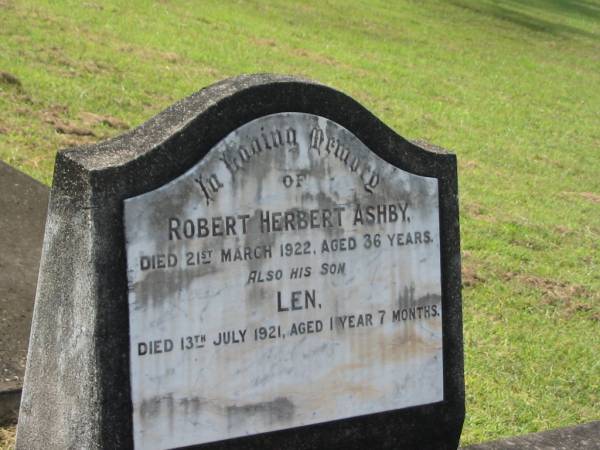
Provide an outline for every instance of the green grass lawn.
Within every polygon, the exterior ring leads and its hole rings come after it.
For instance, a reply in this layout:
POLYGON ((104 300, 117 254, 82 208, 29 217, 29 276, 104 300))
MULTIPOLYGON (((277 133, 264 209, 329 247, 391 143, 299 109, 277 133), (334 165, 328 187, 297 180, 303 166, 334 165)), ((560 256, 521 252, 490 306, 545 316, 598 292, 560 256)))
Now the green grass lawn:
POLYGON ((461 443, 466 444, 600 419, 600 115, 600 0, 454 1, 317 0, 299 4, 285 0, 246 2, 220 1, 184 2, 57 2, 0 0, 0 77, 0 158, 49 185, 55 154, 58 148, 101 140, 139 124, 177 100, 217 80, 242 73, 275 72, 311 77, 352 95, 403 136, 427 140, 456 152, 459 164, 464 289, 463 294, 467 397, 467 417, 461 443))

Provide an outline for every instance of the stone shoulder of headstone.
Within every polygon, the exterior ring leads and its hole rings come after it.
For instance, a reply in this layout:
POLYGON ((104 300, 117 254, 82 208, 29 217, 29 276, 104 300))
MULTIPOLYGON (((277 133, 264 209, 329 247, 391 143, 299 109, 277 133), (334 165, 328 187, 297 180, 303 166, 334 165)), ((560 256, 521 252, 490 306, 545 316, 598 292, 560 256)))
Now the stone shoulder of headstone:
POLYGON ((264 74, 237 77, 217 83, 179 102, 141 126, 117 138, 91 146, 57 153, 17 436, 17 448, 170 448, 201 444, 209 448, 457 448, 464 417, 464 394, 456 156, 402 138, 349 96, 318 83, 297 78, 264 74), (297 261, 314 261, 313 276, 286 300, 281 292, 298 280, 258 286, 261 276, 247 244, 257 238, 265 255, 269 236, 268 257, 273 253, 273 265, 295 273, 291 258, 297 250, 289 239, 306 236, 311 253, 298 256, 297 261), (186 250, 204 241, 207 217, 212 217, 212 234, 205 239, 220 256, 221 266, 200 272, 170 268, 170 256, 151 258, 142 252, 158 249, 154 233, 158 230, 180 263, 186 250), (323 255, 333 249, 356 250, 342 262, 347 271, 333 281, 316 275, 317 262, 341 262, 341 254, 323 255), (241 341, 221 327, 242 327, 238 337, 252 336, 246 347, 230 347, 227 358, 220 344, 241 341), (308 184, 294 194, 287 190, 293 177, 308 184), (277 330, 252 322, 256 319, 279 320, 277 330), (199 357, 184 356, 193 337, 199 357), (227 249, 225 244, 236 239, 247 246, 227 249), (259 343, 275 332, 276 343, 259 343), (366 327, 357 331, 344 328, 350 323, 366 327), (280 146, 291 155, 265 150, 280 146), (292 336, 294 332, 307 333, 312 329, 315 336, 292 336), (176 303, 192 299, 202 299, 193 305, 176 303), (270 294, 267 310, 261 292, 270 294), (315 293, 325 294, 316 308, 315 293), (403 253, 394 249, 415 243, 403 253), (383 235, 369 234, 379 225, 383 235), (245 301, 234 295, 249 292, 245 301), (232 295, 222 297, 219 286, 232 295), (245 312, 235 310, 243 300, 245 312), (174 346, 176 351, 156 355, 174 346), (268 233, 258 234, 266 223, 268 233))

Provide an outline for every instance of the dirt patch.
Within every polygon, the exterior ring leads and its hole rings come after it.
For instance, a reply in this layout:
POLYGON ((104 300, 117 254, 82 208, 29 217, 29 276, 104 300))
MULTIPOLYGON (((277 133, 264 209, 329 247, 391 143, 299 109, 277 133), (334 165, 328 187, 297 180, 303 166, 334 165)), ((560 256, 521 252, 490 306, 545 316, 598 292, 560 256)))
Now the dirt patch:
POLYGON ((564 164, 563 164, 559 161, 554 160, 549 158, 545 155, 535 155, 531 158, 535 161, 541 162, 555 167, 558 168, 562 169, 564 168, 564 164))
POLYGON ((95 140, 88 136, 63 135, 60 135, 61 139, 60 140, 59 147, 62 148, 81 147, 81 146, 93 143, 95 140))
POLYGON ((484 215, 484 211, 481 205, 477 203, 473 202, 474 203, 467 203, 463 205, 463 210, 469 215, 476 218, 483 217, 484 215))
POLYGON ((80 136, 95 136, 94 132, 90 130, 65 123, 59 123, 54 123, 56 131, 61 134, 66 134, 80 136))
POLYGON ((70 122, 65 122, 58 120, 48 120, 47 122, 54 126, 55 131, 60 134, 64 134, 80 136, 95 136, 95 133, 91 130, 74 125, 70 122))
POLYGON ((250 42, 257 46, 276 48, 280 51, 306 59, 315 63, 344 69, 365 77, 371 74, 360 68, 342 62, 328 55, 320 53, 303 48, 292 47, 284 43, 278 42, 272 39, 266 39, 255 37, 251 37, 250 42))
POLYGON ((67 107, 55 106, 42 112, 41 115, 43 121, 53 126, 56 132, 60 134, 64 134, 80 136, 95 136, 94 132, 89 129, 81 127, 66 118, 62 117, 67 111, 67 107))
POLYGON ((97 3, 90 2, 86 2, 81 4, 83 5, 81 6, 92 9, 99 10, 99 11, 104 10, 104 7, 101 5, 97 3))
POLYGON ((464 170, 469 170, 474 169, 479 167, 479 163, 473 160, 468 160, 460 159, 459 162, 459 167, 464 170))
POLYGON ((76 76, 77 62, 69 58, 64 49, 57 46, 51 46, 49 47, 44 47, 40 48, 40 62, 42 62, 48 66, 48 68, 52 67, 60 73, 67 76, 76 76))
POLYGON ((102 115, 89 112, 83 112, 79 115, 84 126, 89 127, 100 125, 104 125, 108 126, 112 128, 126 130, 124 129, 129 129, 129 125, 125 122, 120 119, 109 115, 102 115))
POLYGON ((175 63, 180 62, 181 58, 177 53, 173 52, 162 52, 158 54, 169 63, 175 63))
POLYGON ((97 61, 92 60, 84 62, 81 66, 84 72, 92 74, 96 74, 104 72, 110 72, 108 71, 116 72, 116 69, 108 66, 97 61))
POLYGON ((473 287, 482 283, 485 282, 485 278, 480 275, 479 268, 479 264, 471 258, 471 253, 468 251, 463 251, 462 255, 461 278, 463 287, 473 287))
POLYGON ((491 215, 487 214, 483 206, 478 203, 474 202, 467 203, 463 203, 460 208, 469 216, 476 219, 483 220, 489 222, 495 222, 495 219, 491 215))
POLYGON ((83 59, 70 55, 67 48, 56 46, 44 46, 35 49, 39 54, 40 62, 44 63, 47 69, 61 76, 72 78, 88 74, 111 73, 118 73, 117 68, 113 67, 108 63, 105 63, 95 59, 83 59))
POLYGON ((0 83, 6 85, 11 85, 17 87, 22 87, 22 84, 20 80, 15 76, 7 72, 1 71, 0 72, 0 83))
POLYGON ((581 192, 563 191, 565 192, 561 192, 561 194, 566 195, 573 196, 573 195, 582 197, 583 198, 591 202, 596 204, 600 203, 600 194, 595 193, 591 192, 581 192))
POLYGON ((600 194, 598 194, 590 192, 582 192, 578 194, 588 200, 594 203, 600 203, 600 194))
POLYGON ((8 72, 0 71, 0 87, 11 91, 15 95, 24 99, 30 99, 25 95, 25 91, 23 87, 22 83, 20 79, 14 75, 8 72))
POLYGON ((317 63, 324 65, 340 67, 349 67, 329 56, 299 48, 291 48, 290 50, 292 54, 305 58, 317 63))
POLYGON ((251 38, 251 42, 255 45, 259 46, 276 47, 277 45, 276 41, 271 39, 253 38, 251 38))
POLYGON ((573 230, 570 228, 566 226, 562 225, 557 225, 559 226, 554 227, 555 231, 561 236, 563 237, 568 236, 573 234, 573 230))
POLYGON ((542 304, 562 308, 565 314, 569 316, 576 312, 586 312, 590 313, 590 319, 597 321, 600 319, 600 312, 594 310, 593 304, 600 300, 600 296, 596 293, 592 292, 584 286, 548 278, 541 277, 533 275, 521 274, 514 272, 507 272, 504 276, 505 280, 510 281, 515 280, 523 284, 534 288, 543 293, 542 304), (587 303, 578 299, 588 299, 587 303))
POLYGON ((548 248, 545 242, 532 236, 518 236, 520 237, 515 237, 508 240, 508 242, 512 245, 528 249, 534 251, 542 251, 548 248))
POLYGON ((468 264, 463 263, 462 268, 462 287, 473 287, 485 281, 485 279, 479 275, 474 267, 468 264))

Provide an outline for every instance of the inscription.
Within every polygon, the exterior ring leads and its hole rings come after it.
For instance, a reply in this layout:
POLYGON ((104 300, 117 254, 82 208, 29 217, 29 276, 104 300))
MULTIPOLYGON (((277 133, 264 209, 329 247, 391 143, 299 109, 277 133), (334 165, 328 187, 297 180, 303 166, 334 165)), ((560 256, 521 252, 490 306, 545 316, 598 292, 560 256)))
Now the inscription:
POLYGON ((365 191, 372 193, 379 183, 379 176, 368 163, 343 142, 339 137, 334 134, 325 137, 325 133, 322 128, 317 126, 312 129, 310 133, 310 150, 316 152, 321 156, 332 155, 340 161, 352 172, 356 172, 362 180, 365 191))
POLYGON ((154 449, 180 447, 435 402, 443 399, 441 305, 438 193, 437 180, 408 173, 381 160, 345 128, 320 117, 302 113, 282 113, 258 119, 231 133, 185 174, 155 191, 124 201, 129 290, 131 384, 133 407, 134 441, 136 447, 154 449), (196 408, 191 408, 189 398, 198 399, 196 408))
MULTIPOLYGON (((252 136, 247 139, 245 145, 235 145, 227 144, 226 149, 219 159, 233 176, 245 168, 248 163, 257 156, 273 151, 299 152, 299 144, 297 140, 297 133, 294 128, 280 129, 275 129, 265 132, 265 128, 261 127, 260 136, 252 136)), ((309 138, 310 144, 307 150, 316 152, 320 156, 327 156, 331 155, 341 162, 346 169, 356 174, 362 180, 364 190, 368 193, 373 193, 379 182, 379 174, 366 162, 367 158, 361 157, 355 152, 336 134, 332 134, 325 137, 325 132, 317 126, 310 130, 309 138)), ((207 177, 200 176, 194 179, 200 188, 207 206, 214 201, 216 195, 223 185, 216 174, 212 173, 207 177)), ((306 174, 291 175, 287 174, 282 177, 283 184, 287 189, 293 186, 301 187, 306 178, 306 174)))

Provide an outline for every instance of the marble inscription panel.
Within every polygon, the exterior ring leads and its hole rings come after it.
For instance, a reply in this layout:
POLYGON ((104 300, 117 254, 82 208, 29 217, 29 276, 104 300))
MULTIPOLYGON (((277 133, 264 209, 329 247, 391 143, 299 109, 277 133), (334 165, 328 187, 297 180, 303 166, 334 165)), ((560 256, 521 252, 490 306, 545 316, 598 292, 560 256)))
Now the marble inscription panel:
POLYGON ((303 113, 280 113, 253 120, 227 136, 190 170, 159 189, 125 200, 124 211, 129 291, 130 353, 135 448, 162 449, 203 443, 436 402, 443 400, 442 326, 438 190, 437 179, 410 174, 382 160, 348 130, 325 118, 303 113))

